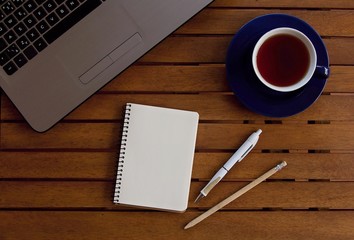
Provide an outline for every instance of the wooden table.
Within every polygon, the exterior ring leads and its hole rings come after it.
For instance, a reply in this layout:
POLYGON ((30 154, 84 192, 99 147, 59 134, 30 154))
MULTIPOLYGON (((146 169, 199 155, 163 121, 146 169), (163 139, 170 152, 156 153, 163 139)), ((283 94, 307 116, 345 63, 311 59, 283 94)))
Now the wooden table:
POLYGON ((1 94, 0 202, 0 240, 39 239, 267 239, 354 239, 354 37, 354 1, 348 0, 335 1, 329 0, 302 1, 294 0, 217 0, 197 15, 49 131, 42 134, 34 132, 25 122, 5 95, 1 94), (269 13, 285 13, 301 18, 313 26, 321 35, 328 49, 331 66, 331 75, 324 91, 316 103, 302 113, 288 118, 276 119, 261 116, 246 109, 232 94, 226 80, 224 60, 228 45, 233 35, 244 24, 255 17, 269 13), (117 148, 122 119, 122 108, 126 102, 132 102, 197 111, 200 115, 200 119, 188 210, 183 214, 152 211, 116 206, 112 202, 116 168, 117 148), (249 156, 229 173, 224 181, 206 198, 196 204, 192 202, 204 184, 250 133, 260 127, 263 131, 259 143, 249 156), (289 164, 286 168, 193 228, 186 231, 182 227, 195 217, 245 185, 282 160, 286 160, 289 164))

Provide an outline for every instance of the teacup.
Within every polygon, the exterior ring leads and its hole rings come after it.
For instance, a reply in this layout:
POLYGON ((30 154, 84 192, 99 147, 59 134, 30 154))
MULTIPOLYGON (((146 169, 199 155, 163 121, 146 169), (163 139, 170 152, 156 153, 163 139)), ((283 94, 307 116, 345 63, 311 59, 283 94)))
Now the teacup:
POLYGON ((297 90, 307 84, 311 79, 316 69, 317 68, 325 78, 329 76, 329 69, 321 66, 317 66, 317 57, 316 50, 309 38, 304 34, 296 29, 285 27, 280 27, 266 32, 258 41, 253 49, 252 60, 253 68, 259 80, 268 87, 274 90, 282 92, 288 92, 297 90))

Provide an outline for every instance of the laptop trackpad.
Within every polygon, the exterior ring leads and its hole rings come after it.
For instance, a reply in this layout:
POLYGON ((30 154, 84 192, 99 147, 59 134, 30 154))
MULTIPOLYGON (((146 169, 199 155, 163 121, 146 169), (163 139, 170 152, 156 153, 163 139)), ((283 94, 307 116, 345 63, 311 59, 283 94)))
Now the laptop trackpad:
POLYGON ((89 82, 102 72, 114 62, 116 61, 126 53, 138 45, 142 42, 142 39, 139 33, 135 33, 135 34, 115 49, 108 55, 96 64, 93 66, 79 78, 82 83, 85 84, 89 83, 89 82))
POLYGON ((140 42, 141 38, 138 33, 138 27, 117 1, 109 1, 103 4, 88 16, 76 25, 65 35, 58 39, 55 44, 56 50, 55 56, 72 76, 77 79, 83 77, 82 83, 90 82, 89 75, 96 75, 109 64, 124 54, 135 46, 136 42, 140 42), (115 59, 110 55, 116 52, 115 59), (86 72, 88 75, 84 76, 86 72))

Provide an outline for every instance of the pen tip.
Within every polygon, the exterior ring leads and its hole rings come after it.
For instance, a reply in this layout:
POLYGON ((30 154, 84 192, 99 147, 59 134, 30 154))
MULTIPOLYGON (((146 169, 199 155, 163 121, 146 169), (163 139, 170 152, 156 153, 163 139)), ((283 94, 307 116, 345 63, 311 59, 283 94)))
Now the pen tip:
POLYGON ((201 192, 195 200, 194 203, 195 203, 200 200, 200 199, 204 197, 204 196, 201 192))

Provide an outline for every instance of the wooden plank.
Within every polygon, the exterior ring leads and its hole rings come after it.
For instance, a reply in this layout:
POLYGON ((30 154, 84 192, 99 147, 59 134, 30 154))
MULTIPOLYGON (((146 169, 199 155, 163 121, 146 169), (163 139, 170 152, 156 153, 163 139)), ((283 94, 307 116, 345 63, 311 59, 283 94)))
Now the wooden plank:
MULTIPOLYGON (((68 116, 67 120, 81 120, 85 119, 100 120, 121 120, 123 116, 122 110, 127 102, 133 102, 164 107, 196 111, 199 113, 201 121, 219 120, 253 120, 276 119, 276 118, 265 117, 261 115, 254 113, 247 109, 237 100, 233 94, 227 95, 206 94, 188 95, 181 94, 175 95, 160 94, 156 95, 147 94, 145 95, 125 95, 121 94, 119 95, 96 95, 81 107, 68 116), (102 106, 97 108, 96 106, 102 106)), ((348 121, 354 120, 354 95, 345 96, 344 94, 339 96, 321 96, 318 101, 304 112, 291 117, 286 118, 286 120, 325 120, 348 121)), ((4 112, 4 118, 6 117, 4 112)))
POLYGON ((221 92, 230 91, 226 81, 226 73, 224 65, 210 65, 188 66, 183 66, 176 65, 172 67, 170 66, 157 65, 149 66, 139 65, 135 64, 130 67, 120 75, 113 81, 103 88, 103 92, 170 92, 221 92))
MULTIPOLYGON (((228 46, 231 41, 232 37, 228 36, 183 36, 173 37, 173 36, 166 39, 145 55, 139 61, 139 63, 191 63, 195 64, 206 63, 224 63, 228 46)), ((354 55, 351 54, 351 51, 354 47, 354 38, 328 38, 323 40, 327 48, 331 65, 332 64, 339 65, 354 65, 354 55)))
MULTIPOLYGON (((0 152, 0 179, 46 179, 99 180, 112 181, 116 179, 117 156, 117 152, 0 152)), ((246 179, 254 179, 261 173, 266 171, 272 166, 283 160, 287 161, 288 167, 271 177, 271 179, 316 180, 349 181, 354 181, 354 169, 353 154, 348 154, 322 153, 318 154, 296 153, 254 153, 252 152, 240 163, 235 166, 225 177, 225 180, 231 181, 246 179)), ((192 179, 205 181, 210 179, 213 175, 226 161, 233 153, 205 153, 197 152, 195 155, 193 168, 192 179)))
MULTIPOLYGON (((349 204, 352 198, 354 201, 354 191, 350 190, 354 186, 352 182, 264 182, 259 185, 223 208, 224 210, 245 209, 279 208, 284 209, 306 209, 313 208, 336 209, 343 209, 352 210, 354 205, 349 204)), ((250 182, 239 183, 241 182, 223 182, 218 184, 207 197, 203 198, 200 202, 194 204, 194 201, 199 194, 200 190, 207 184, 198 182, 191 185, 189 208, 197 207, 203 209, 211 208, 240 189, 250 182)), ((265 172, 259 172, 258 177, 264 173, 265 172)))
POLYGON ((62 235, 69 239, 79 239, 83 237, 87 239, 162 239, 229 239, 235 236, 239 236, 244 239, 287 239, 290 235, 292 239, 350 239, 354 236, 351 230, 353 222, 353 216, 351 212, 339 212, 327 211, 325 212, 220 212, 198 226, 187 231, 183 231, 183 226, 190 220, 198 215, 197 213, 174 214, 170 213, 136 212, 125 212, 119 213, 107 212, 4 212, 0 214, 1 218, 5 220, 0 225, 0 229, 4 239, 62 239, 62 235), (296 229, 305 229, 309 226, 324 226, 326 225, 338 227, 316 227, 308 231, 299 231, 296 229), (63 224, 58 234, 58 223, 63 224), (228 231, 219 231, 224 228, 228 231), (79 215, 85 216, 83 220, 79 215), (31 222, 25 221, 33 218, 31 222), (165 221, 166 217, 171 221, 165 221), (19 227, 24 230, 18 231, 19 227))
MULTIPOLYGON (((248 109, 232 94, 132 94, 96 94, 65 118, 65 120, 106 120, 121 121, 123 117, 123 110, 126 103, 131 102, 157 106, 195 111, 199 113, 201 121, 220 120, 234 120, 238 121, 249 120, 254 120, 263 121, 268 119, 279 120, 279 118, 266 117, 252 112, 248 109)), ((350 121, 354 120, 354 95, 323 95, 311 106, 303 112, 282 120, 288 121, 291 120, 299 120, 303 121, 312 120, 317 120, 350 121)), ((8 98, 4 97, 2 103, 3 120, 11 121, 16 120, 24 120, 18 112, 8 98)))
POLYGON ((114 170, 117 165, 118 152, 0 152, 0 178, 13 179, 17 179, 21 178, 28 179, 32 178, 43 179, 81 179, 110 180, 115 179, 116 172, 114 170))
POLYGON ((334 38, 330 39, 324 39, 324 42, 326 46, 328 52, 330 64, 343 65, 350 65, 354 63, 354 56, 349 53, 348 50, 353 48, 354 46, 354 38, 349 38, 343 39, 337 38, 334 38))
POLYGON ((351 0, 338 0, 334 1, 330 0, 317 0, 307 1, 301 0, 303 1, 295 0, 216 0, 210 4, 210 7, 221 7, 225 8, 230 7, 255 8, 303 8, 326 9, 337 9, 335 8, 344 9, 350 9, 354 8, 354 2, 351 0))
MULTIPOLYGON (((254 149, 264 149, 321 150, 346 150, 351 151, 354 147, 354 143, 352 140, 354 136, 354 129, 351 124, 346 123, 332 124, 268 124, 264 125, 254 124, 237 124, 227 123, 223 124, 215 123, 200 123, 198 129, 198 134, 196 148, 198 150, 219 149, 232 150, 240 146, 250 133, 260 128, 263 130, 262 137, 254 149)), ((1 124, 2 130, 2 135, 1 144, 4 149, 112 149, 117 149, 120 139, 120 124, 116 123, 61 123, 57 125, 50 131, 43 133, 35 133, 26 123, 5 123, 1 124)))
MULTIPOLYGON (((288 166, 269 179, 292 179, 297 180, 316 179, 339 180, 354 180, 354 164, 352 160, 354 154, 324 154, 326 153, 316 154, 288 153, 251 153, 241 162, 234 166, 225 177, 225 180, 254 179, 258 177, 262 173, 267 171, 272 166, 284 160, 288 163, 288 166)), ((223 164, 231 157, 232 153, 196 153, 193 168, 193 178, 208 181, 223 164)))
MULTIPOLYGON (((93 182, 67 181, 63 182, 59 181, 0 181, 0 187, 1 195, 0 208, 4 209, 49 208, 73 208, 77 209, 81 208, 106 209, 122 209, 122 206, 113 204, 114 182, 93 182)), ((325 208, 328 209, 354 209, 354 182, 290 182, 278 181, 276 182, 264 182, 224 208, 229 210, 242 209, 255 209, 270 208, 293 209, 325 208)), ((192 182, 191 187, 188 206, 191 208, 210 208, 244 186, 249 182, 221 182, 208 196, 197 203, 193 202, 206 183, 198 182, 192 182)), ((259 176, 264 172, 260 172, 259 176)))
POLYGON ((354 67, 348 66, 331 66, 330 71, 331 69, 331 74, 328 80, 324 91, 326 92, 339 93, 353 93, 354 91, 354 83, 353 79, 354 71, 354 67))
POLYGON ((233 34, 239 30, 244 24, 257 17, 268 14, 279 13, 291 15, 300 18, 309 24, 322 36, 339 36, 354 37, 354 30, 349 24, 354 21, 354 10, 333 10, 329 11, 327 10, 323 11, 299 10, 285 10, 273 9, 269 10, 261 9, 254 10, 240 9, 210 9, 210 8, 202 11, 175 32, 177 34, 233 34), (325 19, 331 19, 331 21, 325 21, 325 19))
MULTIPOLYGON (((216 65, 184 66, 145 66, 133 65, 106 86, 101 92, 117 93, 132 92, 141 92, 146 93, 153 92, 175 92, 179 93, 190 92, 231 92, 226 79, 226 70, 224 64, 216 65)), ((325 92, 337 92, 354 93, 354 82, 352 77, 354 74, 354 67, 350 66, 331 66, 331 74, 326 86, 325 92)))
POLYGON ((142 57, 137 63, 191 63, 195 64, 200 63, 223 63, 225 59, 226 53, 227 48, 231 40, 231 36, 216 36, 210 37, 198 36, 194 37, 180 36, 172 36, 167 38, 162 42, 142 57))
POLYGON ((255 125, 251 124, 247 125, 223 124, 200 124, 197 141, 197 149, 234 149, 238 146, 248 137, 249 133, 259 128, 263 129, 262 137, 254 149, 325 149, 332 150, 337 149, 346 150, 353 149, 354 145, 352 139, 354 135, 354 131, 351 124, 319 124, 307 125, 297 124, 291 125, 291 124, 255 125))
POLYGON ((51 130, 44 133, 36 133, 26 124, 6 123, 1 124, 2 130, 2 135, 1 144, 4 149, 9 148, 18 148, 29 149, 33 148, 48 149, 66 148, 71 149, 77 149, 81 148, 86 149, 117 149, 120 139, 120 131, 121 125, 112 123, 82 123, 56 124, 51 130), (22 138, 21 142, 16 142, 22 138))
POLYGON ((43 239, 62 240, 64 235, 67 240, 83 239, 91 240, 102 239, 110 240, 117 239, 187 239, 232 239, 236 236, 242 239, 250 239, 261 240, 288 239, 290 235, 293 240, 312 239, 333 239, 350 240, 354 238, 353 226, 354 222, 354 213, 350 211, 277 211, 270 212, 262 211, 218 212, 197 226, 187 231, 183 230, 184 225, 197 216, 200 212, 187 212, 182 214, 155 212, 90 212, 82 211, 78 212, 26 211, 2 211, 0 215, 0 235, 2 239, 10 240, 27 239, 43 239), (299 229, 309 229, 310 225, 312 230, 304 231, 299 229))

